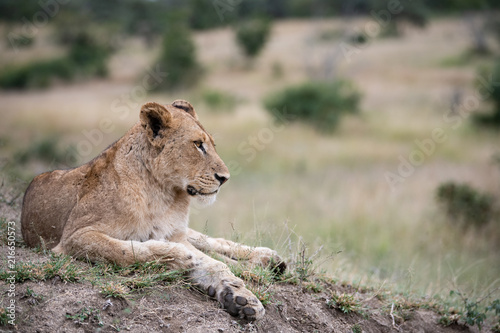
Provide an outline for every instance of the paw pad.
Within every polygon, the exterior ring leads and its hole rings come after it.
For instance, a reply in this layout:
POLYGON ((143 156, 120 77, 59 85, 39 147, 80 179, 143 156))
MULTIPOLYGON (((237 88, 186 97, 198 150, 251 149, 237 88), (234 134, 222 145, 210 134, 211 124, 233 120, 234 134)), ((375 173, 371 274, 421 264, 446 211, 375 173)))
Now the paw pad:
POLYGON ((239 296, 237 296, 235 300, 237 304, 242 305, 240 306, 244 306, 248 303, 246 299, 246 298, 239 296))
MULTIPOLYGON (((242 296, 235 296, 234 292, 231 288, 226 288, 221 294, 221 302, 225 310, 230 314, 234 316, 250 320, 255 320, 259 317, 263 315, 264 311, 263 307, 260 303, 256 298, 254 299, 249 295, 250 298, 242 296)), ((209 291, 209 295, 212 290, 210 286, 209 291)))
POLYGON ((216 293, 216 289, 213 287, 211 286, 209 287, 207 292, 210 297, 215 297, 216 293))

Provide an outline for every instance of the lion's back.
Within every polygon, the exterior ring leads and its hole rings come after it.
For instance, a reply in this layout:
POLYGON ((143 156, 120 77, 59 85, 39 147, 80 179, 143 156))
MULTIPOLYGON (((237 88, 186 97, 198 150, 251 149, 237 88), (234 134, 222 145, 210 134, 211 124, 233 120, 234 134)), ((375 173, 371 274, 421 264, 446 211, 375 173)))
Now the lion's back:
POLYGON ((33 179, 25 193, 21 217, 21 229, 24 241, 28 246, 33 247, 40 246, 43 238, 43 245, 50 249, 57 245, 62 235, 65 223, 77 201, 77 197, 83 177, 80 168, 69 170, 57 170, 39 175, 33 179))

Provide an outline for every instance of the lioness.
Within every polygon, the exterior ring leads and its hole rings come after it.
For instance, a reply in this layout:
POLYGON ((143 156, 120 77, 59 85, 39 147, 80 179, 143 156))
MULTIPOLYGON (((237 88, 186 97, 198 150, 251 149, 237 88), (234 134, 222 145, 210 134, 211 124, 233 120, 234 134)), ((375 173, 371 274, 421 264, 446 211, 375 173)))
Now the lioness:
POLYGON ((196 198, 202 204, 213 204, 220 188, 230 177, 228 169, 216 152, 213 139, 201 125, 191 103, 177 99, 170 106, 150 102, 143 105, 140 112, 140 121, 120 139, 91 161, 75 169, 53 171, 36 176, 25 193, 21 219, 22 236, 29 247, 44 246, 55 252, 96 261, 107 261, 122 265, 129 265, 135 262, 158 261, 174 269, 186 270, 191 280, 211 297, 216 298, 231 315, 252 320, 262 318, 265 312, 261 303, 244 285, 243 281, 233 275, 225 264, 212 258, 205 253, 214 252, 219 254, 227 264, 241 259, 251 265, 269 266, 274 263, 274 269, 282 271, 286 266, 274 250, 262 247, 253 248, 222 239, 214 239, 188 228, 188 212, 191 199, 196 198))

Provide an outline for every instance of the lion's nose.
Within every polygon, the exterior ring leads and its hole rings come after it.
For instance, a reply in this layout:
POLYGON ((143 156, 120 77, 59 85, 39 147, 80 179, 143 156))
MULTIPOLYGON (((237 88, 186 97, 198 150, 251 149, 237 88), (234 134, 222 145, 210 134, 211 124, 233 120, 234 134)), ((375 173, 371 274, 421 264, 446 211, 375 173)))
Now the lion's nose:
POLYGON ((220 185, 222 185, 229 179, 229 175, 222 175, 215 173, 215 177, 220 183, 220 185))

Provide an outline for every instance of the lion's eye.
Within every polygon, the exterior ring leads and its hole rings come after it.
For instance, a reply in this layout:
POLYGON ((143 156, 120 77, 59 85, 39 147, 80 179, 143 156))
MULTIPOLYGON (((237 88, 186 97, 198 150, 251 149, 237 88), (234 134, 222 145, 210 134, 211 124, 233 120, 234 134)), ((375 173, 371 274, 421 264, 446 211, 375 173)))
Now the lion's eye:
POLYGON ((194 141, 194 143, 197 149, 203 153, 204 154, 206 154, 206 150, 204 146, 204 143, 201 141, 194 141))

